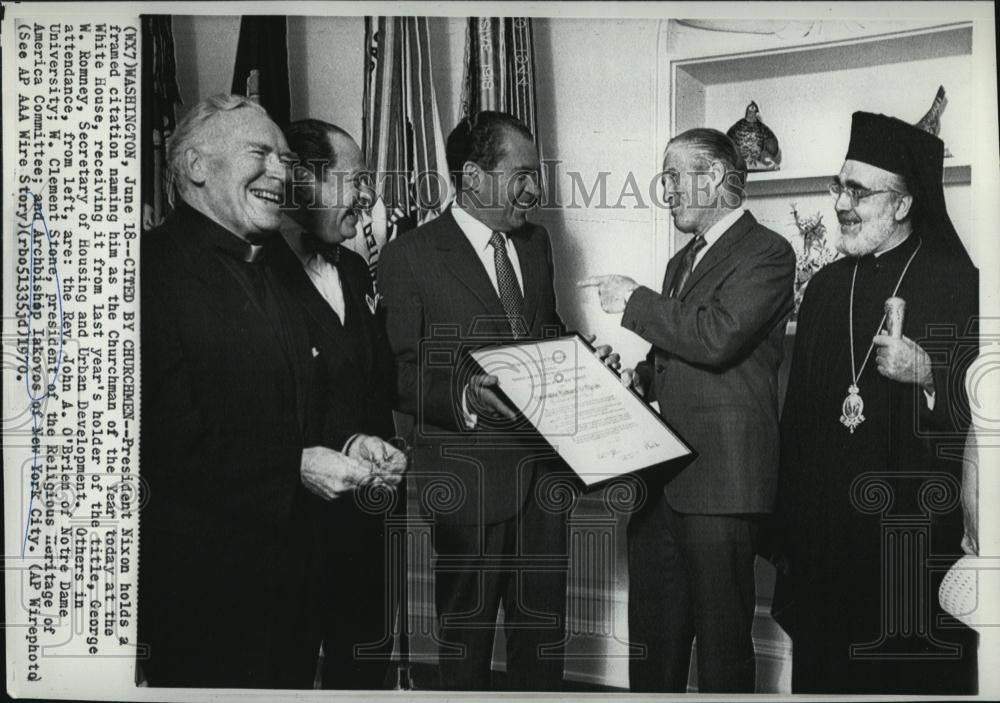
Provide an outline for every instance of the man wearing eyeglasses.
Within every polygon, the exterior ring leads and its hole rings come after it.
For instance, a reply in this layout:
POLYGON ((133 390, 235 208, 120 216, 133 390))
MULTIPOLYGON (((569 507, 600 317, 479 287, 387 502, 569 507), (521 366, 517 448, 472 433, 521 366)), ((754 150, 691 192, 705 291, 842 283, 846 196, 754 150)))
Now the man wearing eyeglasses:
POLYGON ((651 401, 658 401, 661 415, 697 451, 697 458, 686 466, 647 476, 649 497, 629 522, 629 639, 645 653, 630 658, 630 689, 634 692, 685 692, 687 688, 693 637, 697 642, 697 686, 700 693, 754 693, 755 657, 752 636, 756 599, 754 563, 764 518, 773 508, 778 470, 778 371, 783 355, 786 321, 793 307, 794 253, 787 239, 759 224, 744 205, 745 161, 730 138, 716 130, 698 128, 681 133, 668 143, 663 162, 663 186, 676 230, 694 236, 668 264, 661 293, 620 275, 594 277, 579 285, 597 286, 601 305, 608 313, 623 313, 621 325, 652 344, 645 361, 622 373, 622 379, 651 401))
POLYGON ((860 112, 854 114, 847 157, 831 188, 840 229, 838 248, 845 257, 821 270, 809 284, 799 314, 791 372, 781 423, 781 463, 777 528, 779 576, 772 612, 793 639, 792 691, 798 693, 927 694, 973 694, 976 690, 976 634, 941 611, 936 597, 941 578, 959 554, 963 531, 959 497, 962 449, 968 427, 969 405, 963 384, 965 371, 977 353, 978 339, 970 325, 978 311, 978 274, 946 212, 942 182, 943 141, 895 118, 860 112), (905 300, 903 319, 886 302, 890 297, 905 300))
POLYGON ((359 216, 372 199, 362 152, 350 134, 336 126, 313 118, 293 122, 284 133, 294 157, 280 229, 282 240, 274 249, 274 265, 281 278, 299 304, 310 330, 320 372, 319 384, 323 398, 322 434, 324 442, 377 468, 370 482, 343 496, 329 495, 321 476, 302 475, 307 488, 324 499, 319 545, 322 553, 322 596, 326 605, 315 617, 322 625, 323 649, 322 684, 325 689, 383 689, 392 648, 391 624, 394 605, 389 597, 392 578, 385 541, 385 517, 399 497, 391 494, 406 467, 406 456, 384 440, 393 436, 392 406, 395 396, 395 366, 369 270, 363 258, 342 245, 356 235, 359 216))

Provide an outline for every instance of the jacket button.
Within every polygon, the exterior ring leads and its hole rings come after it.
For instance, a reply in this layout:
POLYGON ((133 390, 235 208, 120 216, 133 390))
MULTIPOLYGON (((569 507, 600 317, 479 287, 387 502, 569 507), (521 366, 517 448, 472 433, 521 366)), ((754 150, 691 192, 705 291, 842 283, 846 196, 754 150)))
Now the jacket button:
POLYGON ((666 370, 663 364, 657 363, 656 365, 656 369, 657 373, 662 373, 666 370))

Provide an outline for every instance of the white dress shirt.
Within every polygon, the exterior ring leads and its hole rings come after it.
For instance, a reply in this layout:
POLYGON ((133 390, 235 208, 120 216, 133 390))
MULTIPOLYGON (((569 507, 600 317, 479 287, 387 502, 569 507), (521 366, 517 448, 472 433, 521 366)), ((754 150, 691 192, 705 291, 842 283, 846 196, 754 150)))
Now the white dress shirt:
MULTIPOLYGON (((493 230, 457 206, 452 206, 451 211, 456 223, 465 235, 472 246, 484 267, 495 291, 500 295, 494 256, 494 248, 490 243, 493 234, 493 230)), ((522 296, 524 291, 521 268, 516 248, 510 244, 508 233, 503 233, 503 240, 520 288, 522 296)), ((462 396, 462 408, 465 424, 468 429, 475 429, 477 424, 478 416, 472 412, 468 404, 468 385, 465 385, 462 396)))
POLYGON ((341 281, 338 269, 321 256, 309 251, 302 242, 306 231, 296 222, 284 214, 279 227, 281 234, 290 247, 300 260, 309 279, 343 324, 346 316, 346 305, 341 281))
MULTIPOLYGON (((346 313, 346 307, 341 280, 337 267, 329 263, 321 256, 307 250, 302 242, 305 231, 299 224, 284 214, 279 227, 279 231, 292 250, 300 260, 309 279, 343 324, 346 313)), ((340 452, 347 455, 353 444, 362 434, 356 433, 348 438, 340 452)))
POLYGON ((715 223, 709 229, 704 235, 706 245, 700 250, 696 254, 692 271, 695 270, 708 251, 721 237, 746 211, 745 205, 740 207, 728 213, 715 223))
MULTIPOLYGON (((490 242, 493 232, 489 227, 476 219, 457 206, 451 208, 454 219, 475 250, 489 277, 494 289, 499 294, 499 290, 494 257, 494 249, 490 242)), ((503 238, 507 253, 513 267, 522 296, 524 292, 522 274, 516 247, 511 244, 508 234, 503 232, 503 238)))

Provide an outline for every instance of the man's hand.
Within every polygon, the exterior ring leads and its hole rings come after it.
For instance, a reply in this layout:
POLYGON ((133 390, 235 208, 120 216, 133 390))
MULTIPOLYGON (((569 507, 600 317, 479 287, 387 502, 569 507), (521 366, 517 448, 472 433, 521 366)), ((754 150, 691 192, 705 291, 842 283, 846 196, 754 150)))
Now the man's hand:
POLYGON ((300 479, 307 490, 326 500, 332 500, 352 491, 371 474, 371 465, 334 450, 324 447, 310 447, 303 450, 300 468, 300 479))
POLYGON ((880 374, 887 378, 901 383, 918 384, 928 393, 934 393, 934 387, 931 360, 928 354, 917 344, 905 336, 897 339, 883 332, 874 338, 874 343, 877 348, 876 365, 880 374))
POLYGON ((388 442, 376 436, 366 435, 359 435, 351 443, 348 449, 348 456, 362 462, 371 467, 370 473, 378 480, 391 487, 395 487, 401 482, 403 474, 407 467, 407 458, 405 454, 388 442))
POLYGON ((621 372, 620 377, 622 384, 627 388, 631 389, 640 397, 645 398, 645 390, 642 385, 640 376, 635 369, 627 368, 621 372))
POLYGON ((598 287, 599 298, 602 309, 608 313, 614 314, 623 312, 631 293, 640 286, 636 281, 626 276, 614 274, 602 276, 594 276, 578 282, 578 287, 598 287))
MULTIPOLYGON (((599 345, 594 347, 594 353, 597 358, 603 360, 605 365, 615 370, 620 369, 620 355, 613 352, 612 345, 599 345)), ((592 345, 596 339, 596 335, 591 334, 584 336, 588 344, 592 345)))
POLYGON ((511 420, 516 418, 516 412, 501 400, 495 389, 498 385, 498 378, 493 375, 478 374, 471 377, 466 388, 467 398, 471 412, 491 418, 505 418, 511 420))

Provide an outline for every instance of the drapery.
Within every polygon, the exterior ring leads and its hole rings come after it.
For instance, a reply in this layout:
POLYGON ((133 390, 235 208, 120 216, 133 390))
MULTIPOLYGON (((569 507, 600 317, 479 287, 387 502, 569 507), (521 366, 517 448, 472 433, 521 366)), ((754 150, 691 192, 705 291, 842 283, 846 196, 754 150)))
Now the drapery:
POLYGON ((286 17, 281 15, 257 16, 243 15, 241 22, 231 92, 249 97, 264 107, 273 121, 283 129, 288 126, 290 119, 290 97, 286 17))
POLYGON ((362 218, 362 236, 357 237, 353 247, 367 259, 374 279, 377 271, 378 254, 385 242, 437 216, 450 201, 451 193, 443 138, 434 85, 427 17, 367 17, 365 21, 365 43, 366 51, 362 149, 372 173, 376 201, 370 214, 362 218))
POLYGON ((463 115, 468 116, 483 110, 495 110, 509 113, 521 120, 537 138, 534 55, 532 25, 531 19, 523 17, 469 18, 467 23, 465 66, 462 101, 463 115))

